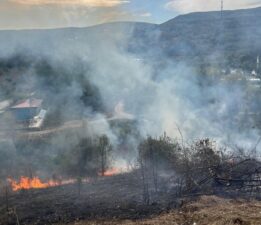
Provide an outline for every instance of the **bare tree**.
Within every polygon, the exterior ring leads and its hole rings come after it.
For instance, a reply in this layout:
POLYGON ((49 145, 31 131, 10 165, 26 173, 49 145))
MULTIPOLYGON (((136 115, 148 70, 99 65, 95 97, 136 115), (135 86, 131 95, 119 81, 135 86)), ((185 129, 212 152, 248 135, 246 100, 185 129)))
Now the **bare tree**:
POLYGON ((98 147, 100 158, 100 165, 101 175, 104 176, 106 171, 108 167, 108 163, 109 153, 111 152, 112 148, 112 147, 108 138, 106 135, 102 135, 102 136, 98 138, 98 147))
POLYGON ((148 172, 147 160, 144 159, 143 153, 145 150, 144 148, 145 146, 141 144, 139 147, 139 157, 138 159, 141 170, 142 183, 143 187, 143 200, 144 204, 149 205, 150 201, 149 187, 148 172))
POLYGON ((157 195, 158 191, 165 185, 160 185, 159 179, 161 179, 160 174, 168 171, 172 171, 178 167, 178 160, 181 148, 178 143, 169 138, 165 133, 164 135, 159 138, 155 138, 149 137, 147 139, 140 143, 139 148, 139 162, 142 175, 144 194, 146 200, 149 195, 149 190, 151 190, 150 185, 153 185, 154 191, 157 195))

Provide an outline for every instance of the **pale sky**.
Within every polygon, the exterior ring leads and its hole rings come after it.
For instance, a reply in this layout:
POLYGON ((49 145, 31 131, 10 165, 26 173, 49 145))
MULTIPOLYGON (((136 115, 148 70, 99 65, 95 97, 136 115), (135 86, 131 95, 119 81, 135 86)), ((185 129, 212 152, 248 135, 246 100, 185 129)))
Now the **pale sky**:
MULTIPOLYGON (((0 0, 0 29, 21 29, 44 28, 67 27, 79 27, 88 26, 101 23, 113 21, 128 20, 142 21, 156 23, 161 23, 178 15, 190 12, 220 10, 220 0, 0 0)), ((261 6, 261 0, 224 0, 224 9, 236 9, 249 8, 261 6)))

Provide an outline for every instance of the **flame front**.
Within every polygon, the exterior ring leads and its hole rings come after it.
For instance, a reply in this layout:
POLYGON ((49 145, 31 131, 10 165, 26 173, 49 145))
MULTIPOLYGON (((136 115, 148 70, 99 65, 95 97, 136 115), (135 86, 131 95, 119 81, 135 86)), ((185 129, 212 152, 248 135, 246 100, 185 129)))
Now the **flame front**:
POLYGON ((40 180, 40 178, 36 177, 31 178, 22 176, 18 182, 10 178, 8 180, 11 186, 13 191, 16 191, 24 189, 24 190, 33 189, 40 189, 44 188, 53 187, 61 185, 61 182, 59 182, 51 180, 45 183, 40 180))
POLYGON ((121 173, 122 172, 118 169, 116 168, 112 168, 107 170, 106 170, 104 174, 104 176, 113 176, 121 173))
MULTIPOLYGON (((104 172, 104 176, 110 177, 108 176, 113 176, 128 172, 131 171, 127 168, 122 167, 120 168, 115 167, 111 168, 107 170, 104 172)), ((101 172, 99 175, 102 176, 101 172)))
MULTIPOLYGON (((48 182, 44 182, 38 177, 29 178, 29 177, 22 176, 19 180, 19 181, 9 178, 7 179, 13 191, 25 190, 34 189, 42 189, 46 188, 59 186, 61 185, 72 184, 76 182, 77 181, 73 179, 57 181, 55 180, 49 180, 48 182)), ((105 171, 103 176, 113 176, 127 171, 117 168, 112 168, 105 171)), ((85 182, 89 182, 89 180, 88 178, 83 181, 85 182)), ((103 174, 99 173, 100 176, 102 176, 102 175, 103 174)))

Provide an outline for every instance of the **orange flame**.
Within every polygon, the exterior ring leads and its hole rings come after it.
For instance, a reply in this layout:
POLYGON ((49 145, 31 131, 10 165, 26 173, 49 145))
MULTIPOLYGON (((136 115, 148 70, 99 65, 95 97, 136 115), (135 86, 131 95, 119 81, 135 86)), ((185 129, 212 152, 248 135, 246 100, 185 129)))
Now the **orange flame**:
POLYGON ((109 169, 104 172, 104 176, 113 176, 118 174, 122 172, 118 169, 116 168, 112 168, 110 169, 109 169))
MULTIPOLYGON (((54 187, 67 184, 72 184, 76 182, 76 181, 72 179, 70 180, 63 180, 59 181, 53 180, 49 180, 48 182, 44 182, 38 177, 29 178, 29 177, 22 176, 19 181, 12 179, 11 178, 7 179, 13 191, 25 190, 34 189, 42 189, 52 187, 54 187)), ((110 169, 109 169, 104 172, 104 176, 108 176, 106 177, 117 175, 125 172, 128 171, 123 169, 117 168, 112 168, 110 169)), ((85 181, 83 182, 89 182, 89 179, 87 178, 83 180, 85 181)), ((99 172, 99 176, 102 176, 101 172, 100 174, 99 172)))
POLYGON ((51 180, 45 183, 40 180, 40 178, 36 177, 30 178, 22 176, 18 182, 10 178, 8 180, 11 186, 13 191, 16 191, 24 189, 24 190, 33 189, 39 189, 51 187, 59 186, 59 185, 72 183, 75 181, 71 180, 58 182, 58 181, 51 180))
MULTIPOLYGON (((104 176, 113 176, 121 174, 126 172, 129 170, 122 168, 118 168, 114 167, 116 168, 111 168, 107 170, 104 172, 104 176)), ((99 173, 100 176, 103 176, 101 175, 103 174, 99 173)))

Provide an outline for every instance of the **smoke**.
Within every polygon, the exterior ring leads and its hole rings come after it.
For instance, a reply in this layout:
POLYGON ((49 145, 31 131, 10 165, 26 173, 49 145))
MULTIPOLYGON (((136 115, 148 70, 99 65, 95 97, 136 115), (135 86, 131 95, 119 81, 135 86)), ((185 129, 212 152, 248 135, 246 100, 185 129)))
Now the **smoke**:
MULTIPOLYGON (((39 170, 45 168, 56 170, 54 165, 50 168, 47 162, 54 162, 77 145, 82 138, 87 137, 106 134, 115 148, 128 148, 126 153, 121 149, 114 154, 122 165, 122 158, 128 160, 136 157, 136 148, 140 139, 149 135, 158 136, 165 132, 172 137, 180 139, 180 132, 186 141, 208 137, 215 139, 221 144, 238 145, 248 149, 252 148, 260 135, 260 131, 254 127, 252 121, 245 123, 244 118, 240 118, 243 111, 246 94, 246 86, 239 82, 223 82, 219 77, 209 78, 199 72, 195 66, 186 60, 173 60, 162 52, 163 50, 157 47, 149 49, 137 34, 142 28, 151 25, 130 23, 112 23, 89 28, 37 31, 1 32, 0 37, 1 56, 3 72, 1 73, 4 84, 1 93, 2 100, 9 99, 18 99, 34 92, 36 96, 44 99, 46 108, 52 113, 54 118, 53 122, 61 121, 53 127, 71 124, 83 123, 78 130, 72 125, 72 129, 52 135, 41 145, 28 143, 24 146, 16 145, 16 148, 26 149, 27 152, 33 151, 32 146, 36 147, 38 153, 45 157, 46 163, 40 162, 38 154, 30 156, 33 166, 39 170), (122 130, 111 126, 109 118, 124 120, 135 123, 138 134, 132 131, 122 138, 122 130), (6 74, 15 78, 13 83, 6 80, 6 74), (135 43, 138 47, 133 51, 132 47, 135 43), (141 55, 137 48, 144 50, 141 55)), ((161 41, 161 31, 156 25, 149 34, 149 38, 157 43, 161 41)), ((26 160, 27 153, 22 157, 26 160)), ((213 60, 210 55, 209 61, 213 60)))

